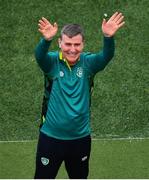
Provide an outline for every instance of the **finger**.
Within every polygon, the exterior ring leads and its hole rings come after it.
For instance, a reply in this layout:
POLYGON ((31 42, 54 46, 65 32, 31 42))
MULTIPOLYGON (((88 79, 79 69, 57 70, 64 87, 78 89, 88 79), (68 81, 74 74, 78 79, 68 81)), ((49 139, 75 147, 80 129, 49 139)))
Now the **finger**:
POLYGON ((57 32, 58 30, 58 24, 55 22, 53 26, 54 27, 57 32))
POLYGON ((41 33, 43 33, 43 30, 39 28, 38 31, 41 33))
POLYGON ((105 25, 106 23, 106 19, 104 18, 102 22, 102 25, 105 25))
POLYGON ((42 17, 43 22, 47 25, 47 24, 50 25, 52 24, 46 19, 47 18, 42 17))
POLYGON ((122 17, 122 13, 119 13, 119 15, 118 13, 116 17, 115 15, 115 19, 114 17, 113 21, 116 22, 122 17))
POLYGON ((126 23, 124 21, 118 25, 118 28, 120 28, 126 23))
POLYGON ((43 24, 38 24, 38 25, 40 29, 44 29, 45 26, 41 25, 43 24))
POLYGON ((58 25, 55 21, 54 26, 54 27, 58 28, 58 25))
POLYGON ((114 18, 115 20, 116 15, 117 17, 118 12, 116 12, 110 17, 109 21, 113 21, 114 18))
POLYGON ((125 16, 121 16, 117 21, 116 23, 119 24, 123 21, 124 17, 125 16))
POLYGON ((42 20, 39 20, 39 23, 44 26, 47 24, 42 20))

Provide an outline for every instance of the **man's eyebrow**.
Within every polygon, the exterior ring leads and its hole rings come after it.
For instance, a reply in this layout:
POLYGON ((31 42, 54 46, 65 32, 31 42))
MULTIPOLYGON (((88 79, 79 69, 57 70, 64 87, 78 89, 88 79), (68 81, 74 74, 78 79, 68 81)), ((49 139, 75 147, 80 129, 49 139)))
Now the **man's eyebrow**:
POLYGON ((71 45, 73 43, 67 42, 64 44, 71 45))
POLYGON ((73 43, 76 45, 80 45, 82 43, 73 43))
POLYGON ((65 42, 66 45, 73 45, 71 44, 77 45, 77 46, 81 44, 82 43, 77 42, 79 43, 75 42, 77 43, 65 42))

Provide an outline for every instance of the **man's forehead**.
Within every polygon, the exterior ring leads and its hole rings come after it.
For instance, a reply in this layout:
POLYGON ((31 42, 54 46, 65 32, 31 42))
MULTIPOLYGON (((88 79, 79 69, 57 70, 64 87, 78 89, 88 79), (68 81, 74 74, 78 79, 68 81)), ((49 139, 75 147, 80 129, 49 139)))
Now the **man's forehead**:
POLYGON ((67 42, 78 42, 76 43, 84 41, 83 40, 83 36, 82 38, 81 34, 76 35, 72 37, 69 37, 65 34, 63 34, 62 37, 62 41, 67 42))

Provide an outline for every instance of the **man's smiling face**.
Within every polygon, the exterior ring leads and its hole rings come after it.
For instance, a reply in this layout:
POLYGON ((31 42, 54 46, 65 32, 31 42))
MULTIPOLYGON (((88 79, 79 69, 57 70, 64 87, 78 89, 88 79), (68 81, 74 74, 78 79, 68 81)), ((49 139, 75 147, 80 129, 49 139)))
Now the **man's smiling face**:
POLYGON ((59 38, 59 47, 61 48, 63 59, 66 59, 70 65, 74 65, 77 61, 79 58, 82 51, 84 47, 84 42, 82 37, 81 34, 76 35, 71 38, 70 39, 67 35, 63 34, 61 38, 59 38))

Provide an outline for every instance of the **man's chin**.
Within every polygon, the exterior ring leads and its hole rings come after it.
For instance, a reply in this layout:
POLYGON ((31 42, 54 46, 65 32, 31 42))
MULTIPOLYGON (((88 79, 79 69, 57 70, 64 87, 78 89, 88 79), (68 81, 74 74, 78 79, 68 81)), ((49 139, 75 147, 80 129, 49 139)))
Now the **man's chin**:
POLYGON ((74 65, 77 61, 77 59, 67 59, 67 60, 70 65, 74 65))

